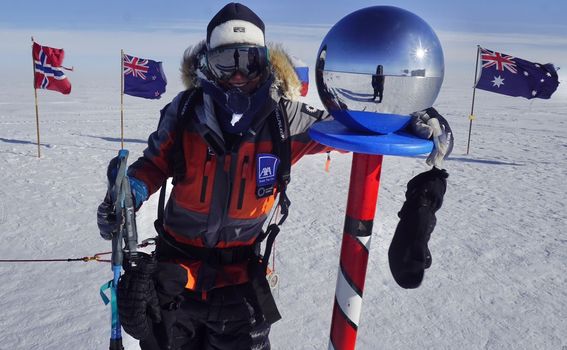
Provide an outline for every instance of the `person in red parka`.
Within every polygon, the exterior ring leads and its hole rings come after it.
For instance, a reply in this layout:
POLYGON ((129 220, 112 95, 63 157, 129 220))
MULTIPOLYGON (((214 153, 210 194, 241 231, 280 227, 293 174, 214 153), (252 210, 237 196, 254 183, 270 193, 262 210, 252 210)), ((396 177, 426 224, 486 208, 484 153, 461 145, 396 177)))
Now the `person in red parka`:
POLYGON ((301 87, 288 54, 278 46, 267 48, 264 36, 264 22, 243 4, 230 3, 218 12, 208 24, 206 40, 185 52, 182 70, 187 90, 181 93, 163 109, 158 129, 150 135, 144 155, 129 167, 128 173, 132 190, 138 206, 172 176, 174 185, 158 228, 159 232, 155 254, 133 268, 128 266, 118 286, 118 299, 121 322, 126 332, 139 339, 141 349, 269 349, 269 325, 280 317, 265 284, 265 267, 261 261, 260 242, 270 240, 270 230, 262 231, 273 205, 278 205, 283 214, 288 210, 285 189, 289 180, 289 167, 305 155, 329 151, 331 149, 310 139, 307 132, 312 123, 329 118, 328 113, 296 101, 301 87), (145 289, 155 288, 157 295, 145 289))
MULTIPOLYGON (((307 131, 314 123, 332 118, 328 113, 297 101, 301 85, 289 57, 280 46, 266 46, 264 22, 251 10, 240 3, 230 3, 221 9, 208 23, 206 40, 186 51, 182 67, 183 79, 187 88, 162 109, 159 127, 150 136, 144 154, 128 168, 130 185, 137 209, 152 194, 163 188, 168 178, 173 178, 173 188, 164 210, 158 214, 155 253, 142 255, 135 264, 124 263, 125 271, 117 287, 120 322, 127 333, 138 339, 142 350, 175 349, 261 350, 270 348, 269 337, 270 325, 280 318, 266 279, 266 267, 271 245, 287 212, 289 204, 285 191, 290 179, 290 167, 305 155, 326 152, 332 149, 311 140, 307 131), (266 223, 271 211, 281 212, 281 221, 266 223), (263 253, 260 248, 263 241, 267 245, 263 253)), ((103 238, 111 239, 116 229, 116 220, 109 193, 98 209, 97 220, 103 238)), ((116 173, 116 162, 111 162, 108 172, 109 182, 116 173)), ((402 239, 394 249, 401 252, 408 247, 402 239)))

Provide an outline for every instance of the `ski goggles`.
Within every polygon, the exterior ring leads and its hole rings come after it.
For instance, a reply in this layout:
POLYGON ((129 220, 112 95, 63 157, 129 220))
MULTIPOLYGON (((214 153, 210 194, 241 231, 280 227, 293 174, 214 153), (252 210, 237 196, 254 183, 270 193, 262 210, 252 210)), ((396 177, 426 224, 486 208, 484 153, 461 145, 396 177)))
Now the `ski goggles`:
POLYGON ((236 72, 240 72, 250 80, 257 78, 266 72, 269 67, 268 49, 266 47, 247 45, 240 45, 236 46, 226 46, 207 51, 206 54, 207 65, 209 70, 215 78, 221 81, 228 81, 236 72))

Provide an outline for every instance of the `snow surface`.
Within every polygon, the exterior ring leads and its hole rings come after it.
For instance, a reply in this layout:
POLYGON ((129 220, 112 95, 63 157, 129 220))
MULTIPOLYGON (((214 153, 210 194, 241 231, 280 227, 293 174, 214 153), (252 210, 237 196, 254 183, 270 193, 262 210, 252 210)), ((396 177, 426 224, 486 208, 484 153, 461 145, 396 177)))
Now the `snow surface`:
MULTIPOLYGON (((397 286, 388 269, 387 250, 397 223, 397 213, 404 200, 405 185, 411 177, 427 169, 424 156, 413 158, 385 157, 358 336, 357 349, 564 349, 567 345, 567 276, 566 195, 567 158, 565 89, 558 92, 550 101, 526 100, 477 91, 470 155, 466 155, 472 76, 463 83, 460 79, 447 80, 435 105, 451 123, 456 141, 451 159, 445 164, 450 174, 444 205, 438 214, 438 223, 430 243, 434 261, 420 289, 405 290, 397 286)), ((98 80, 73 80, 73 93, 67 97, 50 91, 39 91, 42 159, 37 158, 35 117, 31 81, 2 81, 0 99, 0 259, 53 259, 89 256, 110 250, 110 243, 99 238, 95 219, 97 206, 106 191, 105 168, 120 147, 120 120, 118 82, 104 77, 98 80)), ((276 243, 276 270, 280 276, 280 287, 274 292, 284 319, 274 325, 271 335, 273 349, 327 349, 350 169, 351 155, 332 154, 331 173, 324 172, 325 154, 307 157, 294 167, 289 195, 293 202, 290 216, 276 243)), ((45 263, 0 263, 0 349, 108 349, 110 311, 99 298, 99 287, 112 277, 109 264, 97 262, 53 262, 45 263)), ((125 138, 133 160, 140 155, 150 132, 156 127, 160 109, 181 89, 171 73, 167 95, 158 102, 125 96, 125 138)), ((157 199, 153 196, 137 215, 141 238, 151 237, 157 199)), ((313 82, 306 101, 321 108, 313 82)), ((138 349, 137 342, 125 335, 125 349, 138 349)))

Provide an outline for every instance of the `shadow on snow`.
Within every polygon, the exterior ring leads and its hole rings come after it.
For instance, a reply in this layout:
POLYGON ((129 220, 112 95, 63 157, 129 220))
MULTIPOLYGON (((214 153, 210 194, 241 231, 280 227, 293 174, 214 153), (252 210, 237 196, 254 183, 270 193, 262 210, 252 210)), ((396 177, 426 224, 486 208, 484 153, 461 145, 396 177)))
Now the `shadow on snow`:
MULTIPOLYGON (((37 145, 37 142, 33 141, 21 140, 13 139, 1 138, 0 136, 0 141, 8 143, 19 144, 30 144, 37 145)), ((45 146, 43 147, 51 148, 52 146, 53 145, 49 144, 40 143, 40 146, 45 146)))
MULTIPOLYGON (((100 139, 111 142, 121 142, 121 138, 111 137, 100 136, 88 135, 81 135, 87 137, 100 139)), ((122 141, 124 141, 124 143, 137 143, 146 144, 148 140, 136 139, 130 139, 126 138, 122 141)))

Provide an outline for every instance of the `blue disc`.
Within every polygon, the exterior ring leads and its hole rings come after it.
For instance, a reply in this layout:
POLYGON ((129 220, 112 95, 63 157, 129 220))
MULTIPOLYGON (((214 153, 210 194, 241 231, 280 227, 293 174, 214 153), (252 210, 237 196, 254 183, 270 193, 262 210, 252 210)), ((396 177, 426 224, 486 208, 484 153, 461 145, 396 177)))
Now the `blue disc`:
POLYGON ((412 156, 431 152, 433 148, 433 142, 429 140, 418 138, 412 135, 402 132, 386 134, 363 133, 349 129, 338 121, 334 120, 333 121, 321 122, 314 124, 309 131, 311 138, 319 143, 339 149, 364 154, 386 155, 407 156, 412 156))

